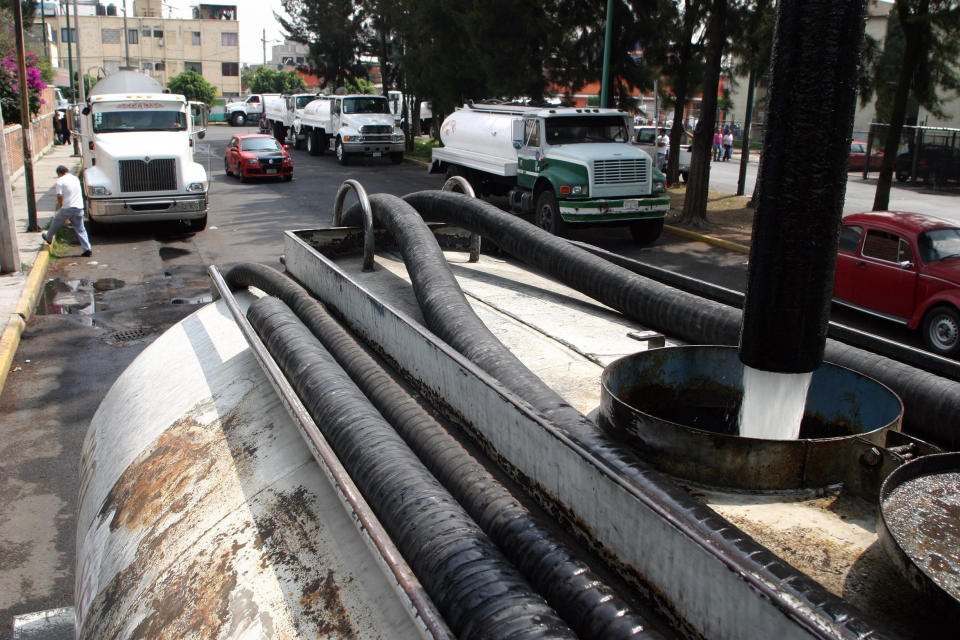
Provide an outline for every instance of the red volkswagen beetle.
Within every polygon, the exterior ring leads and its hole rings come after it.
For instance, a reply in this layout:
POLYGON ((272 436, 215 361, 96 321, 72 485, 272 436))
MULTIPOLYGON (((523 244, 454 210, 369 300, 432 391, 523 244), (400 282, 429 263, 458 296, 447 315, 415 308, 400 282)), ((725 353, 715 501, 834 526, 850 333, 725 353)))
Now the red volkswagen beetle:
POLYGON ((234 135, 229 142, 225 153, 224 166, 226 175, 239 175, 242 179, 274 177, 289 181, 293 178, 293 164, 289 152, 289 145, 281 145, 273 136, 256 133, 234 135))
POLYGON ((842 221, 833 295, 836 302, 903 324, 912 329, 920 328, 923 341, 933 351, 941 355, 956 356, 960 350, 960 227, 949 221, 921 214, 902 212, 871 212, 847 216, 842 221))

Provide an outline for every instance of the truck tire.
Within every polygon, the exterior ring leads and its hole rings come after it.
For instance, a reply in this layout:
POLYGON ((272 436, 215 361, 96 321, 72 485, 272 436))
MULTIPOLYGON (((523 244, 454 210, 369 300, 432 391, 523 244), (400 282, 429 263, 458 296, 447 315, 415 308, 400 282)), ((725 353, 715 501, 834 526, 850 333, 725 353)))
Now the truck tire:
POLYGON ((534 223, 539 227, 559 237, 566 237, 569 232, 569 225, 560 217, 559 206, 555 194, 551 189, 546 189, 539 195, 534 215, 534 223))
POLYGON ((404 152, 391 152, 390 155, 390 159, 393 164, 400 164, 403 160, 404 156, 404 152))
POLYGON ((939 305, 929 310, 925 315, 922 322, 921 335, 924 344, 932 351, 942 356, 949 357, 955 357, 960 351, 960 315, 955 308, 947 305, 939 305))
POLYGON ((321 145, 321 136, 317 131, 311 130, 306 137, 306 147, 309 155, 315 156, 322 155, 325 149, 321 145))
POLYGON ((642 246, 646 246, 654 243, 661 235, 664 225, 664 218, 654 220, 647 220, 635 222, 629 225, 629 230, 635 244, 642 246))
POLYGON ((202 216, 204 217, 188 220, 188 226, 191 231, 196 232, 203 231, 207 224, 207 215, 202 216))
POLYGON ((349 159, 348 155, 343 148, 343 146, 339 137, 336 141, 336 155, 337 159, 341 165, 345 166, 349 164, 349 159))
POLYGON ((306 148, 307 144, 307 136, 299 137, 294 130, 291 128, 293 139, 293 148, 297 150, 302 150, 306 148))
POLYGON ((900 182, 906 182, 909 180, 910 176, 909 172, 901 170, 897 170, 895 173, 896 175, 896 179, 900 182))
POLYGON ((242 112, 234 112, 230 117, 230 124, 236 127, 243 126, 246 122, 246 115, 242 112))

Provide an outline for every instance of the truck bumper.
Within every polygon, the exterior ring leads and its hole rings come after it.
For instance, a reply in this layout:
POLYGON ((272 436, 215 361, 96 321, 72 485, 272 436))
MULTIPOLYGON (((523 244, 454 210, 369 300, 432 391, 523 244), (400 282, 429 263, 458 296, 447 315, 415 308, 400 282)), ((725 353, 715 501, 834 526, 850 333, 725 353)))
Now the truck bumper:
POLYGON ((207 215, 208 207, 207 193, 186 196, 129 198, 107 198, 103 199, 87 198, 86 202, 88 214, 91 220, 100 223, 120 223, 140 221, 144 222, 197 219, 207 215))
POLYGON ((664 218, 670 206, 670 201, 668 197, 642 197, 638 198, 592 200, 588 201, 576 200, 559 200, 560 214, 564 221, 589 223, 626 221, 664 218))
POLYGON ((393 153, 400 153, 404 152, 404 142, 386 142, 382 141, 360 142, 355 142, 351 141, 342 143, 344 152, 353 155, 362 155, 375 157, 379 157, 393 153))

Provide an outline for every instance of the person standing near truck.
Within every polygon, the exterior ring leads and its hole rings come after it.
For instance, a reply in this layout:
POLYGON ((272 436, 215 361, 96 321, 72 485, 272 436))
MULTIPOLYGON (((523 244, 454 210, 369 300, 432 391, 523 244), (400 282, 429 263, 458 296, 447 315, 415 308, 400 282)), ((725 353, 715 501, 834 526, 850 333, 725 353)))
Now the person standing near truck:
POLYGON ((82 250, 81 257, 90 257, 92 253, 92 248, 84 224, 83 218, 84 208, 81 183, 78 178, 69 172, 67 166, 59 165, 56 170, 58 177, 56 188, 58 210, 53 219, 47 232, 40 234, 44 242, 51 244, 58 231, 65 221, 69 221, 80 242, 82 250))
POLYGON ((661 171, 665 171, 670 142, 665 129, 661 128, 660 133, 656 140, 657 168, 661 171))

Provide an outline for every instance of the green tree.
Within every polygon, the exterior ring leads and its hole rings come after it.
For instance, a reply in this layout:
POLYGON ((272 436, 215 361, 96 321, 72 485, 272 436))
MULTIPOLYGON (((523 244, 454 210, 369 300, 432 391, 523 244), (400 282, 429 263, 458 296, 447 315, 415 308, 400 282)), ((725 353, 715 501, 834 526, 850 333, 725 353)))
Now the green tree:
POLYGON ((351 94, 376 94, 376 88, 372 83, 365 79, 361 78, 357 78, 355 81, 347 79, 344 86, 347 92, 351 94))
MULTIPOLYGON (((894 33, 890 40, 891 50, 902 47, 896 79, 896 87, 889 113, 889 127, 886 133, 883 164, 879 175, 873 210, 886 210, 889 205, 889 194, 892 183, 893 171, 911 96, 937 117, 943 117, 941 92, 956 91, 960 86, 960 5, 954 0, 897 0, 890 20, 895 20, 902 35, 902 46, 895 25, 887 31, 894 33)), ((886 58, 886 65, 874 68, 872 84, 867 85, 867 90, 877 91, 881 82, 886 86, 889 77, 890 59, 886 58)))
POLYGON ((216 88, 201 75, 191 70, 187 70, 173 77, 168 80, 167 87, 171 92, 184 95, 189 101, 198 101, 210 105, 217 94, 216 88))
POLYGON ((261 66, 255 70, 244 72, 241 79, 242 85, 247 87, 251 93, 277 93, 284 94, 301 93, 306 91, 306 85, 302 78, 294 71, 279 71, 261 66))
POLYGON ((366 77, 366 69, 360 62, 360 47, 363 41, 365 13, 353 0, 282 0, 282 6, 289 18, 275 14, 291 40, 309 45, 309 57, 313 68, 322 79, 322 86, 343 86, 346 78, 366 77))

